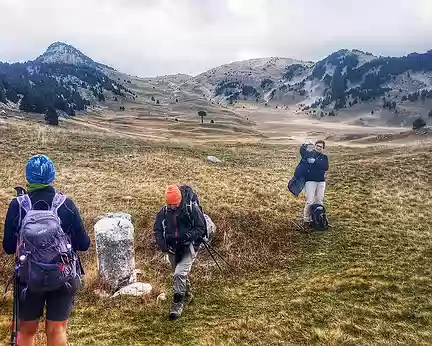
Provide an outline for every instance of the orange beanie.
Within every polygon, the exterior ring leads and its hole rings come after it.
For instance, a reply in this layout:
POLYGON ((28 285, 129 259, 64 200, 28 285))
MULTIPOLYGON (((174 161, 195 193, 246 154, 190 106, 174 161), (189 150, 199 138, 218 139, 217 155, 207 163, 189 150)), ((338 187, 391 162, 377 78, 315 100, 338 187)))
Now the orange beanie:
POLYGON ((182 199, 182 195, 180 190, 178 186, 176 185, 169 185, 166 192, 166 203, 169 205, 177 205, 181 203, 182 199))

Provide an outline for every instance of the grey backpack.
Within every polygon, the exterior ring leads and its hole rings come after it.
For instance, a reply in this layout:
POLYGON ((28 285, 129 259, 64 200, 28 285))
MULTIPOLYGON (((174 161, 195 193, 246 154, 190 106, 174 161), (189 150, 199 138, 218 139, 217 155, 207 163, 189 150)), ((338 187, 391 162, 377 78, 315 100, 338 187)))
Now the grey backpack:
POLYGON ((71 287, 70 283, 77 275, 77 256, 73 251, 69 238, 63 230, 61 226, 61 221, 58 215, 58 210, 64 203, 66 199, 66 195, 55 194, 51 207, 47 210, 34 210, 29 195, 24 195, 17 198, 20 208, 20 222, 21 226, 19 235, 17 251, 19 262, 19 268, 18 273, 20 282, 26 286, 25 290, 41 293, 56 290, 65 285, 71 287), (27 213, 21 221, 21 208, 27 213))

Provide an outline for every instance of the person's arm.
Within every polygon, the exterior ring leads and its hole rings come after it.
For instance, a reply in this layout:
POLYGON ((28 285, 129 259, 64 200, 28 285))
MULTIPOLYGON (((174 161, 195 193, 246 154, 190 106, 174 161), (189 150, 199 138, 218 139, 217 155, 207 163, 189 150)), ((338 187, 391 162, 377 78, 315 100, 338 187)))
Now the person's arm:
POLYGON ((309 143, 305 142, 307 143, 302 144, 300 148, 300 152, 302 159, 304 159, 308 157, 309 156, 311 156, 307 154, 309 153, 307 149, 307 148, 309 144, 309 143))
POLYGON ((194 227, 190 230, 190 241, 195 241, 200 239, 204 237, 206 233, 206 226, 204 217, 203 213, 199 207, 195 204, 193 204, 192 209, 192 213, 193 223, 194 227))
POLYGON ((17 200, 15 199, 10 203, 6 217, 4 231, 3 244, 3 248, 6 253, 10 255, 15 254, 17 245, 17 241, 19 230, 19 209, 20 207, 17 200))
POLYGON ((164 210, 162 210, 158 213, 154 226, 154 231, 156 242, 158 246, 161 251, 166 253, 169 252, 169 248, 163 235, 164 232, 163 227, 164 214, 164 210))
POLYGON ((69 228, 71 237, 72 247, 75 251, 87 251, 90 246, 90 239, 85 229, 80 213, 78 209, 72 200, 68 199, 65 203, 67 208, 71 213, 72 217, 71 223, 69 228))

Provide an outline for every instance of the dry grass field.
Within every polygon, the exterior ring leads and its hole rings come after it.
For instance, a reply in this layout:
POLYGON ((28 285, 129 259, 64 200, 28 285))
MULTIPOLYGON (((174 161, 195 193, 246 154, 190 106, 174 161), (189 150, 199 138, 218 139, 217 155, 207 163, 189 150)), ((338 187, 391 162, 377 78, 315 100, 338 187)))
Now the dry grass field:
MULTIPOLYGON (((332 145, 329 150, 331 168, 328 177, 327 206, 333 228, 325 233, 301 233, 293 224, 300 216, 304 201, 290 196, 285 187, 299 159, 297 146, 250 143, 215 143, 191 140, 180 141, 150 140, 143 137, 70 124, 54 129, 22 121, 0 123, 0 225, 3 220, 15 186, 25 183, 24 168, 29 156, 38 153, 48 154, 56 163, 58 174, 55 187, 68 195, 79 205, 87 228, 93 239, 93 226, 98 216, 111 211, 123 211, 133 214, 137 267, 143 270, 140 280, 154 285, 154 294, 144 299, 131 298, 101 299, 93 291, 99 287, 94 246, 89 253, 82 255, 86 272, 85 285, 77 300, 69 331, 70 345, 390 345, 432 345, 432 197, 432 145, 408 145, 401 147, 349 147, 332 145), (238 268, 233 275, 220 273, 206 252, 201 254, 193 271, 192 278, 197 298, 180 321, 173 323, 167 317, 171 295, 171 274, 160 253, 156 250, 152 228, 156 213, 163 204, 165 187, 172 183, 188 183, 198 191, 204 208, 219 227, 214 247, 238 268), (212 165, 204 161, 206 155, 214 155, 223 160, 222 164, 212 165), (161 291, 169 294, 166 303, 156 303, 156 297, 161 291)), ((0 340, 8 341, 12 302, 9 295, 0 299, 0 340)), ((4 286, 12 271, 12 259, 0 255, 0 289, 4 286)))

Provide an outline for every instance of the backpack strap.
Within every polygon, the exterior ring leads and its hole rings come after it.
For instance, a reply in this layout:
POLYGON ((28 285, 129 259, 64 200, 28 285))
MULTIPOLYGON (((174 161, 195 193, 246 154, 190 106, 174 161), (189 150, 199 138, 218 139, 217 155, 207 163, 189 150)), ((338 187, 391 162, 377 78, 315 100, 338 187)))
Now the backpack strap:
POLYGON ((17 201, 19 205, 19 224, 18 222, 19 227, 21 227, 22 217, 22 210, 23 208, 27 215, 27 213, 33 208, 31 200, 28 194, 25 194, 18 197, 17 196, 17 201))
POLYGON ((50 210, 57 215, 58 214, 58 210, 65 202, 67 198, 67 196, 62 194, 58 194, 56 193, 53 199, 51 208, 50 210))
POLYGON ((17 200, 21 208, 25 210, 27 212, 31 210, 32 208, 32 203, 30 198, 28 194, 27 194, 17 197, 17 200))
POLYGON ((167 206, 165 206, 164 209, 164 218, 162 222, 163 232, 163 237, 166 242, 166 228, 167 230, 166 224, 166 220, 167 206))

